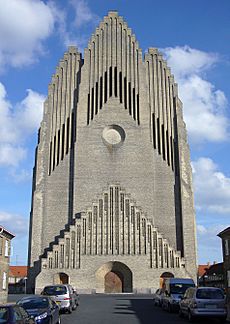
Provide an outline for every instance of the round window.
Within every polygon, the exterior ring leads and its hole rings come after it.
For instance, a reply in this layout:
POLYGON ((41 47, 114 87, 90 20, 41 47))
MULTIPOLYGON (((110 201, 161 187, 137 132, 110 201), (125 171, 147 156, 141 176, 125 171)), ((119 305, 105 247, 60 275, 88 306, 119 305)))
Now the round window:
POLYGON ((121 146, 125 139, 125 132, 123 128, 117 125, 109 125, 104 128, 102 133, 102 137, 106 145, 115 146, 121 146))

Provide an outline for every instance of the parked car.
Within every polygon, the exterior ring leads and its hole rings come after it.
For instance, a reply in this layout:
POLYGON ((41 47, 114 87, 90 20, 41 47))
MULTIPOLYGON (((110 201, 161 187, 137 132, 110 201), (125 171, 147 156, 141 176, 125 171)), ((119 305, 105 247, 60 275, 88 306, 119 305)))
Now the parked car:
POLYGON ((189 287, 195 287, 195 284, 193 280, 188 278, 167 278, 169 279, 165 279, 163 287, 162 308, 170 312, 175 311, 179 311, 179 303, 185 292, 189 287))
POLYGON ((154 305, 156 306, 160 306, 161 308, 162 304, 163 291, 160 287, 159 289, 157 289, 153 296, 154 305))
POLYGON ((68 313, 71 313, 73 309, 74 311, 79 303, 79 297, 76 293, 72 286, 68 284, 60 284, 58 285, 53 285, 45 286, 42 292, 40 293, 43 295, 52 296, 52 297, 56 302, 59 306, 62 311, 68 311, 68 313))
POLYGON ((17 302, 17 306, 18 305, 24 308, 34 319, 36 324, 43 324, 47 323, 52 324, 60 324, 61 320, 59 312, 59 307, 56 303, 55 301, 48 297, 44 296, 27 296, 29 297, 24 297, 17 302))
POLYGON ((179 313, 180 317, 187 316, 190 322, 196 317, 204 317, 217 318, 222 322, 226 322, 227 313, 226 302, 224 294, 222 290, 218 288, 214 287, 200 287, 196 288, 188 288, 183 298, 180 302, 180 308, 179 313))
POLYGON ((0 323, 3 324, 18 324, 16 323, 25 324, 35 324, 35 323, 34 319, 30 317, 30 316, 21 306, 13 304, 11 305, 6 305, 0 305, 0 323))

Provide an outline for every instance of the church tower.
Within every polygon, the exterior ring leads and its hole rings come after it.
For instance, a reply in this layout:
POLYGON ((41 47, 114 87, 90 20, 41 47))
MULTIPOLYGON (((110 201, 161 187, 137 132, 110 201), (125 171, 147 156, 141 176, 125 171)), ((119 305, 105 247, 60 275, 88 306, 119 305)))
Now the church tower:
POLYGON ((29 284, 38 292, 47 284, 68 282, 76 286, 80 292, 149 292, 153 288, 158 288, 161 278, 169 276, 192 278, 196 281, 196 249, 195 224, 190 157, 186 129, 182 113, 182 104, 178 96, 177 85, 166 62, 156 48, 150 48, 144 57, 135 36, 121 16, 112 10, 97 27, 84 53, 84 59, 75 47, 70 47, 59 64, 49 86, 48 96, 44 104, 44 115, 39 132, 34 171, 29 246, 29 284))

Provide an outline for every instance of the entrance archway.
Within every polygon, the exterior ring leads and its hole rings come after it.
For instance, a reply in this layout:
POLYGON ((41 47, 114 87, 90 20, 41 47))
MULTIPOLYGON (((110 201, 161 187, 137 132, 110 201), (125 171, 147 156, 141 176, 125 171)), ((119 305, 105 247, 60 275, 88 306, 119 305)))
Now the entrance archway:
POLYGON ((105 293, 122 293, 123 291, 124 282, 123 277, 120 273, 115 273, 117 272, 109 271, 105 276, 105 293))
POLYGON ((174 275, 170 272, 165 272, 161 274, 160 279, 160 287, 162 288, 164 285, 164 280, 167 278, 174 278, 174 275))
POLYGON ((116 261, 110 261, 101 266, 97 271, 96 274, 97 283, 100 291, 108 293, 113 293, 132 292, 133 290, 133 282, 132 273, 130 269, 123 263, 116 261))
POLYGON ((54 284, 68 284, 69 282, 69 277, 66 273, 60 272, 62 273, 58 273, 54 275, 54 284))

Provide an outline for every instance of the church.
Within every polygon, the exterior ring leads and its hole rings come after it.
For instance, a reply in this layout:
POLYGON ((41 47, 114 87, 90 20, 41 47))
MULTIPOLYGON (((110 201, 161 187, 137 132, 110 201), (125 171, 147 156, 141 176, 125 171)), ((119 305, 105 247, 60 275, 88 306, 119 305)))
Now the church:
POLYGON ((80 293, 110 293, 119 292, 148 293, 159 287, 164 277, 179 277, 196 279, 196 241, 195 218, 190 157, 186 128, 183 118, 183 107, 178 95, 177 85, 169 67, 157 48, 150 48, 143 54, 134 34, 125 21, 116 11, 110 11, 92 35, 83 55, 72 45, 59 62, 49 85, 48 95, 44 105, 44 115, 39 129, 33 178, 32 203, 30 218, 29 253, 29 269, 28 286, 39 293, 46 284, 69 283, 76 287, 80 293))

